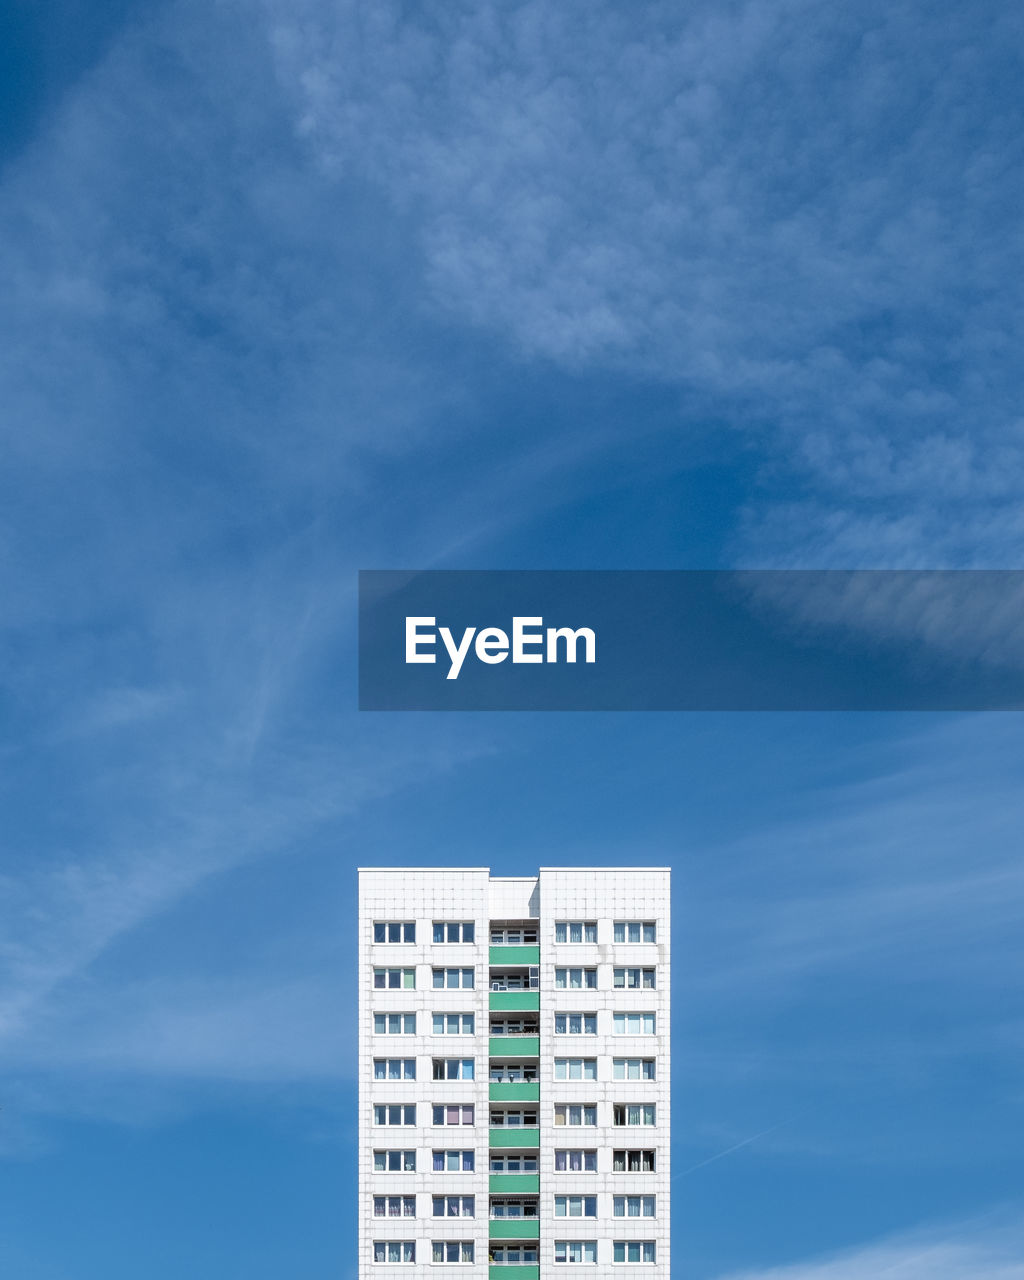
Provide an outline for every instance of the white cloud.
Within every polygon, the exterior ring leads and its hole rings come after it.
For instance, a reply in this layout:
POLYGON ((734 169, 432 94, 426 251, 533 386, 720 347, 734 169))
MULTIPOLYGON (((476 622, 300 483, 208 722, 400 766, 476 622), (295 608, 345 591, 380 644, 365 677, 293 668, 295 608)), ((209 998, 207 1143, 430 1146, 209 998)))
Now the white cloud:
POLYGON ((887 1280, 1021 1280, 1024 1275, 1024 1234, 1017 1223, 975 1222, 970 1224, 931 1228, 912 1234, 905 1234, 811 1261, 731 1272, 720 1280, 879 1280, 883 1277, 887 1280))
POLYGON ((1024 539, 1012 478, 1021 468, 1018 279, 1023 245, 1006 167, 1017 137, 1002 49, 1020 25, 1008 15, 985 26, 950 6, 940 22, 880 4, 838 9, 803 0, 690 7, 683 16, 675 6, 453 4, 428 19, 395 3, 286 6, 267 1, 280 80, 294 97, 296 126, 329 174, 368 175, 416 221, 435 305, 504 337, 520 350, 579 370, 613 366, 684 386, 703 399, 697 412, 747 428, 763 439, 784 480, 810 492, 777 511, 766 501, 752 509, 736 555, 762 563, 961 564, 1019 561, 1024 539), (993 69, 980 95, 976 66, 993 69))

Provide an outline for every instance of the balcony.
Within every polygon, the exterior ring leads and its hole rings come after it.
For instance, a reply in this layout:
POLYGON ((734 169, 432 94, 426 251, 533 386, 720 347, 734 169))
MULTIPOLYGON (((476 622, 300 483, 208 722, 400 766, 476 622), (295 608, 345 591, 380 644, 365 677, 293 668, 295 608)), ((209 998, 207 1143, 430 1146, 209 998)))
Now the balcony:
POLYGON ((539 1239, 539 1221, 535 1218, 515 1218, 511 1219, 490 1219, 488 1223, 488 1233, 491 1240, 499 1239, 534 1240, 539 1239))
POLYGON ((489 949, 489 965, 507 964, 512 965, 539 965, 540 951, 539 945, 492 945, 489 949))
POLYGON ((519 990, 517 991, 489 991, 489 1008, 491 1012, 506 1011, 539 1011, 539 990, 519 990))
POLYGON ((489 1280, 539 1280, 539 1264, 499 1265, 491 1264, 489 1268, 489 1280))
POLYGON ((491 1173, 489 1177, 489 1192, 493 1194, 531 1193, 539 1195, 540 1185, 539 1173, 491 1173))
POLYGON ((491 1148, 534 1148, 539 1147, 539 1131, 538 1127, 514 1126, 507 1127, 489 1127, 489 1144, 491 1148))
POLYGON ((539 1057, 540 1044, 538 1035, 489 1036, 489 1055, 493 1057, 539 1057))
POLYGON ((538 1102, 540 1097, 539 1083, 535 1081, 516 1081, 500 1083, 489 1083, 489 1100, 493 1102, 538 1102))

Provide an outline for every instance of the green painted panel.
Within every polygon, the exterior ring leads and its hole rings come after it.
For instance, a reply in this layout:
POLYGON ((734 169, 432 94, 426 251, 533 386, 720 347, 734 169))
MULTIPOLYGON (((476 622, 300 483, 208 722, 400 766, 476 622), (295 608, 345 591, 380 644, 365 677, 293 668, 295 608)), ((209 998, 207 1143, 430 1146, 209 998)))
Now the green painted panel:
POLYGON ((514 1127, 507 1128, 503 1127, 498 1128, 492 1127, 489 1131, 489 1145, 493 1148, 524 1148, 539 1147, 539 1132, 538 1128, 514 1127))
POLYGON ((490 1265, 489 1270, 489 1280, 539 1280, 539 1264, 523 1264, 521 1265, 490 1265))
POLYGON ((539 991, 528 991, 489 992, 489 1007, 491 1011, 539 1011, 539 991))
POLYGON ((488 1225, 490 1239, 521 1239, 525 1240, 539 1239, 539 1224, 537 1219, 491 1219, 488 1225))
POLYGON ((540 1187, 540 1181, 539 1174, 525 1173, 513 1174, 505 1173, 503 1174, 491 1174, 489 1178, 489 1192, 494 1193, 539 1193, 540 1187))
POLYGON ((540 1091, 538 1082, 507 1082, 503 1083, 491 1083, 489 1087, 489 1101, 519 1101, 528 1102, 539 1101, 540 1091))
POLYGON ((497 945, 489 947, 489 964, 494 965, 506 964, 517 965, 539 965, 540 959, 540 949, 538 945, 497 945))
POLYGON ((489 1052, 492 1057, 504 1058, 519 1057, 539 1057, 539 1036, 490 1036, 489 1041, 489 1052))

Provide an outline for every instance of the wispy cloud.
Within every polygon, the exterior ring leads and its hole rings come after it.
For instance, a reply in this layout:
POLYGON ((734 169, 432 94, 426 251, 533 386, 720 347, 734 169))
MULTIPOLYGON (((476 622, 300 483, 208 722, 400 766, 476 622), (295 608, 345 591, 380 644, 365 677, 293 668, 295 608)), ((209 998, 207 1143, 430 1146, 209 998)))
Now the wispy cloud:
POLYGON ((889 1238, 815 1260, 770 1267, 730 1272, 721 1280, 877 1280, 880 1276, 890 1280, 1020 1280, 1024 1275, 1024 1235, 1018 1222, 997 1220, 930 1228, 889 1238))
POLYGON ((374 7, 265 4, 281 83, 293 94, 296 126, 329 175, 367 174, 403 210, 414 209, 434 305, 503 336, 526 353, 579 369, 611 365, 701 392, 702 410, 761 438, 768 456, 764 493, 800 486, 800 498, 752 505, 736 554, 748 562, 895 565, 1019 562, 1024 542, 1012 481, 1023 463, 1015 341, 1022 242, 1008 175, 1019 151, 1019 107, 1002 47, 1019 36, 1019 20, 1005 13, 979 21, 948 5, 941 22, 922 24, 914 12, 871 3, 840 11, 802 0, 782 5, 749 0, 724 7, 587 7, 454 5, 427 21, 393 3, 374 7), (979 65, 988 67, 984 93, 977 93, 979 65))

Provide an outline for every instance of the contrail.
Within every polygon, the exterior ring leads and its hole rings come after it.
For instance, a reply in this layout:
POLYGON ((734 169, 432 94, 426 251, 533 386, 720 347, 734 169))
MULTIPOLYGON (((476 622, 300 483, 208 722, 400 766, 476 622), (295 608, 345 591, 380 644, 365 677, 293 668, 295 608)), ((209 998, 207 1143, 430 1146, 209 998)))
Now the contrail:
POLYGON ((700 1169, 764 1137, 796 1119, 803 1113, 799 1113, 787 1118, 757 1133, 678 1173, 672 1175, 671 1181, 700 1169))

